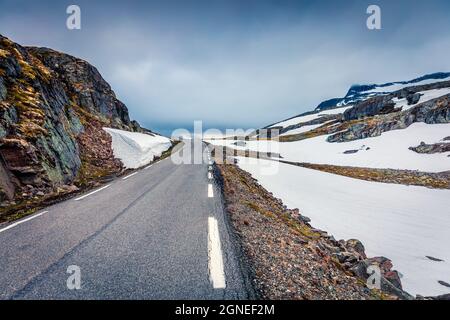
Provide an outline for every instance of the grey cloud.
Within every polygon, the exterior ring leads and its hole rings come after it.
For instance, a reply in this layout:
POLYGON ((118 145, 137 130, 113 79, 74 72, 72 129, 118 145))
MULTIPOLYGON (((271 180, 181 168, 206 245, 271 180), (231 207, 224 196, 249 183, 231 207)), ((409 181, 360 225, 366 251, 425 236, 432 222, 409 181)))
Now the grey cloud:
MULTIPOLYGON (((450 6, 446 1, 435 1, 413 5, 409 1, 380 1, 383 15, 383 31, 368 31, 365 27, 365 9, 369 3, 365 1, 321 1, 287 1, 279 3, 268 1, 248 1, 244 2, 218 1, 215 6, 203 1, 170 2, 164 5, 159 2, 132 2, 126 7, 116 2, 107 7, 106 2, 80 2, 83 16, 83 29, 79 32, 70 32, 64 28, 64 2, 49 10, 28 3, 34 10, 0 10, 0 31, 19 43, 47 46, 79 56, 96 65, 121 99, 128 105, 131 115, 145 125, 168 133, 173 128, 191 125, 194 120, 203 120, 206 127, 258 127, 311 109, 324 99, 343 95, 351 84, 409 79, 425 73, 450 70, 450 63, 447 57, 450 48, 449 21, 446 14, 450 6)), ((1 9, 13 6, 13 1, 0 1, 1 9)))

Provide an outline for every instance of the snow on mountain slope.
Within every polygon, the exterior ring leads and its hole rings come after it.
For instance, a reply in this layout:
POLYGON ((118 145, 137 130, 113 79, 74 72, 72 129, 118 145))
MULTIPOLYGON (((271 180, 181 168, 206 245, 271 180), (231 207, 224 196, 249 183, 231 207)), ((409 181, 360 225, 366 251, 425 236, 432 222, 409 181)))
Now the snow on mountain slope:
POLYGON ((414 104, 410 105, 409 106, 406 98, 399 99, 397 98, 393 98, 393 102, 397 105, 394 106, 397 108, 402 108, 402 111, 404 111, 412 108, 421 103, 432 100, 439 97, 449 94, 450 94, 450 88, 443 88, 439 89, 435 89, 424 91, 420 91, 421 96, 418 102, 414 104))
POLYGON ((449 213, 450 203, 450 190, 439 190, 420 187, 408 186, 371 182, 330 174, 280 163, 277 174, 271 175, 264 174, 262 167, 270 167, 270 161, 245 158, 238 158, 240 167, 249 172, 267 189, 282 200, 290 208, 299 208, 301 213, 311 218, 311 225, 327 231, 338 239, 348 239, 355 238, 362 241, 369 256, 386 256, 392 260, 396 269, 403 274, 402 283, 405 290, 411 294, 436 295, 449 293, 449 289, 441 285, 438 281, 450 282, 450 251, 448 247, 450 240, 450 217, 449 213), (440 262, 429 260, 426 255, 444 260, 440 262))
POLYGON ((244 146, 235 146, 233 140, 215 140, 210 142, 215 145, 222 145, 241 150, 247 149, 253 151, 279 153, 284 160, 296 162, 306 162, 310 163, 360 167, 418 170, 428 172, 440 172, 450 170, 450 152, 430 154, 420 154, 408 149, 419 144, 423 141, 430 144, 441 142, 443 138, 450 136, 450 124, 435 124, 415 123, 405 129, 385 132, 379 136, 339 143, 330 143, 326 141, 327 136, 321 136, 293 142, 283 142, 259 140, 246 141, 244 146), (355 153, 347 154, 343 152, 351 150, 359 150, 355 153))
MULTIPOLYGON (((450 74, 439 73, 422 77, 411 81, 391 83, 383 85, 352 86, 345 99, 331 99, 325 107, 271 125, 265 128, 281 128, 281 133, 278 137, 271 132, 272 139, 257 139, 253 136, 238 142, 229 139, 211 141, 212 144, 243 150, 265 153, 261 159, 237 157, 240 167, 249 172, 269 191, 281 199, 290 209, 299 208, 300 212, 312 219, 311 224, 329 232, 333 236, 346 239, 355 238, 363 242, 370 256, 385 256, 392 260, 397 270, 405 275, 402 280, 403 288, 411 294, 436 295, 450 293, 449 289, 437 281, 450 282, 450 251, 447 247, 450 242, 450 193, 448 177, 450 166, 450 82, 441 80, 449 78, 450 74), (377 170, 373 169, 394 169, 409 170, 407 179, 402 178, 396 170, 377 170), (299 166, 277 162, 278 156, 283 160, 308 164, 299 166), (428 180, 430 176, 441 178, 442 185, 433 184, 428 180), (426 257, 433 257, 445 261, 435 261, 426 257), (329 165, 327 170, 317 164, 329 165), (412 184, 423 185, 427 187, 409 186, 412 184), (266 160, 270 155, 274 161, 266 160)), ((255 153, 248 153, 250 157, 256 157, 255 153)))
POLYGON ((126 168, 135 169, 150 163, 156 157, 160 156, 165 151, 171 147, 171 140, 162 136, 139 133, 109 128, 102 128, 112 136, 112 146, 115 157, 121 160, 126 168))
POLYGON ((337 108, 323 111, 315 113, 305 115, 301 115, 287 120, 276 123, 270 126, 269 128, 277 127, 281 127, 285 128, 289 126, 301 123, 306 122, 317 119, 324 115, 333 115, 342 113, 346 110, 352 107, 353 106, 344 106, 346 107, 337 108))
POLYGON ((282 136, 297 134, 307 132, 316 129, 327 123, 320 123, 322 124, 313 125, 309 125, 303 126, 299 128, 293 129, 279 135, 282 136))
MULTIPOLYGON (((402 83, 394 83, 387 86, 378 86, 375 88, 371 90, 360 92, 363 93, 367 94, 378 93, 389 93, 397 91, 408 87, 412 85, 412 83, 410 82, 406 82, 402 83)), ((426 80, 414 83, 413 85, 424 85, 433 83, 438 82, 434 79, 428 79, 426 80)), ((441 79, 444 80, 446 79, 441 79)))
POLYGON ((317 111, 324 110, 338 106, 343 106, 362 101, 374 96, 390 93, 412 86, 425 85, 441 81, 445 81, 450 79, 450 73, 442 72, 430 74, 408 81, 399 81, 382 84, 354 85, 349 89, 345 97, 341 98, 334 98, 321 102, 316 109, 317 111))
POLYGON ((346 166, 399 169, 419 170, 429 172, 438 172, 450 170, 450 152, 430 154, 418 154, 408 148, 419 145, 421 141, 428 143, 437 143, 450 134, 450 124, 435 124, 415 123, 405 129, 388 131, 379 136, 339 143, 330 143, 326 141, 326 135, 294 142, 279 143, 280 154, 286 160, 300 162, 306 162, 322 164, 329 164, 346 166), (350 154, 343 153, 350 150, 359 150, 358 152, 350 154))

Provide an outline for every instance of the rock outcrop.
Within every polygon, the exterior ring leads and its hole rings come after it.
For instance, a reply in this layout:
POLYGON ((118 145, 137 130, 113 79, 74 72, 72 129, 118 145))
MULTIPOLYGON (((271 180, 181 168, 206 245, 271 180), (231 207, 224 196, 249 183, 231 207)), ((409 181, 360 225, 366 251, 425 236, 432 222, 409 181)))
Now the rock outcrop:
POLYGON ((111 149, 111 138, 100 129, 105 126, 133 131, 146 132, 137 122, 130 120, 126 106, 117 99, 109 84, 105 81, 95 67, 87 62, 69 55, 46 48, 23 47, 0 35, 0 201, 3 208, 18 201, 39 196, 65 185, 88 183, 92 179, 118 172, 122 169, 120 162, 114 159, 111 149))
POLYGON ((401 110, 395 108, 395 104, 392 100, 391 94, 386 96, 380 96, 369 99, 361 102, 357 104, 352 108, 345 111, 343 115, 343 120, 347 120, 345 121, 360 119, 376 115, 386 114, 401 110))
POLYGON ((450 152, 450 143, 445 142, 432 144, 426 144, 425 142, 421 142, 418 146, 414 147, 410 147, 409 149, 418 153, 425 154, 442 153, 446 152, 450 152))
MULTIPOLYGON (((321 111, 338 107, 357 104, 359 102, 367 100, 369 98, 376 96, 382 96, 397 91, 399 86, 411 88, 422 86, 428 82, 432 81, 437 82, 447 80, 450 78, 450 73, 446 72, 437 72, 420 77, 412 80, 392 82, 381 84, 353 85, 348 91, 345 97, 339 98, 335 98, 324 101, 317 106, 315 110, 317 111, 321 111)), ((410 99, 418 99, 417 95, 412 94, 410 99)))
POLYGON ((429 124, 450 123, 450 94, 418 104, 411 108, 404 111, 393 109, 386 103, 391 96, 373 98, 363 102, 344 112, 344 119, 348 122, 343 122, 348 124, 346 130, 340 131, 328 137, 326 141, 333 142, 342 142, 371 137, 378 136, 387 131, 406 128, 413 123, 418 122, 423 122, 429 124), (378 101, 382 98, 382 102, 378 101))

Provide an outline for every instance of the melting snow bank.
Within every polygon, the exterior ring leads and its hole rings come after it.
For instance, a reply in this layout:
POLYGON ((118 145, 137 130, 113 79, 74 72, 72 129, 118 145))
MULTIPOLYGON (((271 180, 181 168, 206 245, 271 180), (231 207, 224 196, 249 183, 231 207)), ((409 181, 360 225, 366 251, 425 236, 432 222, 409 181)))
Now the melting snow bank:
POLYGON ((396 269, 403 274, 402 282, 404 290, 412 294, 431 296, 449 293, 450 289, 438 283, 438 281, 450 282, 450 213, 450 190, 440 190, 417 187, 364 181, 280 163, 277 174, 271 175, 264 174, 264 168, 269 167, 269 161, 244 158, 238 158, 240 167, 253 175, 260 184, 279 198, 290 208, 299 208, 301 213, 310 218, 313 226, 327 231, 338 239, 348 239, 355 238, 361 240, 369 257, 384 256, 392 260, 396 269), (445 261, 433 261, 425 256, 431 256, 445 261))
POLYGON ((146 134, 127 131, 109 128, 102 128, 112 136, 112 145, 114 156, 120 160, 126 168, 135 169, 143 166, 151 162, 155 157, 159 157, 165 151, 171 147, 171 140, 163 136, 146 134))

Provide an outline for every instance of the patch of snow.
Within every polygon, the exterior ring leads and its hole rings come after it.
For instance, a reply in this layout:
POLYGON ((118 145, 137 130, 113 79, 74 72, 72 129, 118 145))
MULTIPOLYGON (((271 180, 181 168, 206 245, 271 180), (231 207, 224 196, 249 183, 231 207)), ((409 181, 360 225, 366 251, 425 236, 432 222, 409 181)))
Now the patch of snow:
POLYGON ((448 80, 448 78, 444 78, 446 79, 438 79, 440 80, 434 79, 429 79, 414 83, 400 84, 402 83, 395 83, 389 86, 379 87, 372 89, 373 90, 363 91, 366 93, 389 93, 397 91, 403 89, 407 87, 422 85, 430 84, 434 83, 448 80))
POLYGON ((301 213, 312 219, 312 225, 328 232, 338 239, 356 238, 362 241, 369 257, 385 256, 392 260, 395 268, 403 275, 402 282, 404 290, 411 294, 436 295, 449 293, 449 289, 439 284, 439 280, 450 282, 450 211, 450 190, 438 190, 421 187, 398 185, 364 181, 280 163, 277 174, 269 175, 262 174, 261 167, 267 167, 270 161, 244 158, 238 158, 240 167, 249 172, 267 189, 291 208, 299 208, 301 213), (444 260, 444 262, 431 261, 425 256, 430 256, 444 260))
POLYGON ((126 168, 135 169, 146 165, 151 162, 154 158, 160 156, 165 151, 171 147, 171 140, 165 137, 157 135, 152 136, 148 134, 132 132, 109 128, 102 128, 112 136, 112 148, 115 157, 121 160, 121 161, 126 168))
POLYGON ((450 88, 444 88, 440 89, 434 89, 420 92, 418 93, 422 94, 418 103, 412 105, 408 105, 406 98, 401 99, 395 98, 394 97, 393 101, 396 105, 394 106, 397 108, 402 108, 402 111, 405 111, 414 107, 421 103, 435 99, 441 97, 445 95, 450 94, 450 88))
POLYGON ((302 133, 310 131, 318 128, 324 125, 329 122, 325 122, 325 123, 314 125, 302 126, 302 127, 290 130, 282 134, 280 134, 280 136, 293 135, 302 133))
POLYGON ((278 127, 280 126, 284 128, 293 125, 314 120, 324 115, 331 115, 343 113, 346 110, 354 106, 350 105, 347 105, 347 106, 339 108, 332 109, 326 110, 320 112, 302 116, 297 117, 284 121, 275 124, 270 127, 270 128, 274 127, 278 127))
POLYGON ((436 124, 414 123, 407 128, 385 132, 379 136, 339 143, 331 143, 326 141, 327 136, 320 136, 303 140, 291 142, 263 141, 248 141, 245 148, 234 146, 232 140, 216 140, 211 143, 218 145, 225 145, 231 148, 242 149, 248 149, 254 151, 280 153, 283 158, 288 161, 361 167, 418 170, 428 172, 438 172, 450 170, 450 152, 431 154, 420 154, 408 149, 418 145, 423 141, 427 143, 435 143, 450 135, 450 124, 436 124), (343 154, 349 150, 361 150, 356 153, 350 154, 343 154))
POLYGON ((431 154, 420 154, 408 149, 412 147, 419 145, 421 141, 428 143, 434 143, 440 140, 444 137, 450 135, 450 124, 436 124, 414 123, 407 128, 385 132, 379 136, 339 143, 330 143, 326 141, 327 136, 321 136, 294 142, 280 143, 279 149, 282 156, 287 160, 301 162, 306 162, 347 166, 417 170, 429 172, 438 172, 450 170, 450 159, 448 156, 450 152, 431 154), (363 149, 355 154, 344 154, 345 151, 351 150, 363 149))

